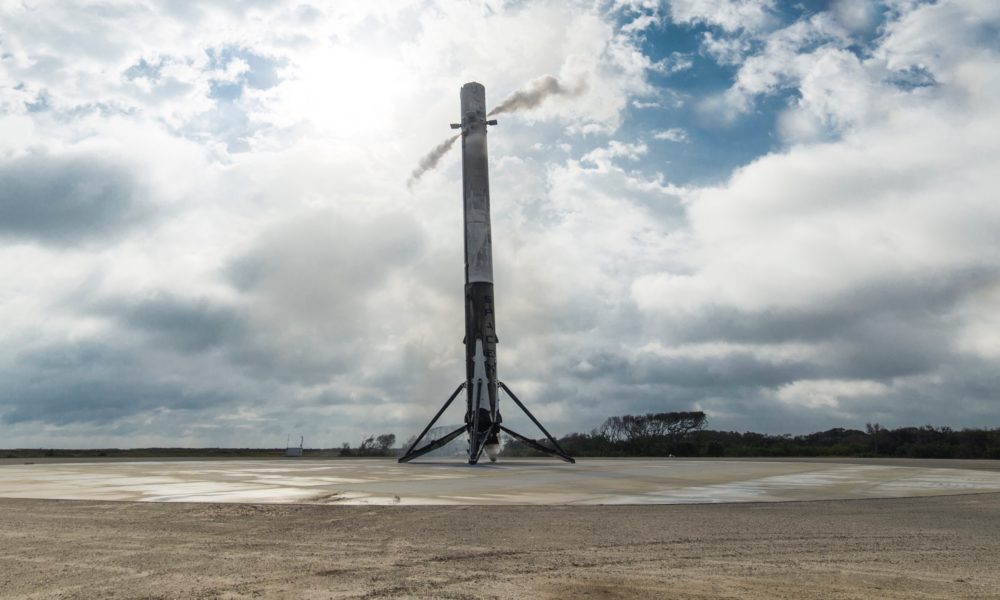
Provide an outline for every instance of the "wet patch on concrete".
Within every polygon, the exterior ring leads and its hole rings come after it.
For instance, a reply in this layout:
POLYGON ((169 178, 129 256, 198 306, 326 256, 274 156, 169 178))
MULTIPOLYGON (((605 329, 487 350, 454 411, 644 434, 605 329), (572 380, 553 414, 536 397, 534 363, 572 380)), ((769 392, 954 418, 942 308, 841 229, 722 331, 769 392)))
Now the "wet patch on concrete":
POLYGON ((705 461, 679 459, 645 460, 581 460, 575 465, 523 458, 496 465, 471 466, 458 462, 412 463, 402 466, 391 460, 309 460, 177 461, 9 464, 0 466, 0 497, 14 498, 190 502, 406 505, 457 505, 676 504, 788 501, 926 496, 1000 491, 1000 472, 978 470, 906 466, 795 462, 705 461))

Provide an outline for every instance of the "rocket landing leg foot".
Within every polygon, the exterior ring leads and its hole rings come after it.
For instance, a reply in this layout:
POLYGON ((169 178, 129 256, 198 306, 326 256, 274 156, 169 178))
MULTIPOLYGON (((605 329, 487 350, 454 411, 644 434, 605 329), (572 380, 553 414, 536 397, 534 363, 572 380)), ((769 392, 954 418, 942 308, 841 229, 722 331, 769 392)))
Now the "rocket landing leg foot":
POLYGON ((504 391, 530 419, 546 437, 552 444, 554 448, 547 447, 523 435, 513 431, 501 425, 497 425, 499 429, 514 437, 538 451, 557 457, 567 462, 575 464, 575 460, 564 451, 555 439, 534 416, 509 388, 502 382, 498 382, 498 387, 504 391))

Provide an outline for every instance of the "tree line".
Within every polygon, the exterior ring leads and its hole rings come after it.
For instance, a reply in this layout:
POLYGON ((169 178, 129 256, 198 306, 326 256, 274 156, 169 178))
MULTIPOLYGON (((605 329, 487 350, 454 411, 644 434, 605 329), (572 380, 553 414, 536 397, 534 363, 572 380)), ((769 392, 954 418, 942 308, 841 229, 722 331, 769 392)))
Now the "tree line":
MULTIPOLYGON (((559 439, 560 445, 571 455, 581 457, 669 456, 738 457, 782 457, 805 456, 937 458, 1000 459, 1000 429, 955 429, 928 425, 917 427, 884 428, 878 424, 867 424, 865 430, 838 428, 802 435, 781 435, 750 432, 718 431, 706 429, 707 417, 703 411, 656 413, 610 417, 599 427, 588 433, 572 433, 559 439)), ((535 452, 517 440, 507 439, 504 452, 507 456, 535 456, 535 452)))
MULTIPOLYGON (((572 433, 559 439, 560 444, 571 456, 582 457, 673 456, 708 457, 784 457, 807 456, 1000 459, 1000 429, 955 429, 930 425, 889 429, 875 423, 867 423, 864 430, 839 428, 802 435, 780 435, 749 432, 706 430, 707 418, 703 411, 654 413, 610 417, 589 433, 572 433)), ((284 449, 241 448, 160 448, 110 449, 0 449, 0 458, 15 459, 43 457, 95 457, 194 456, 249 457, 284 456, 284 449)), ((304 455, 312 457, 351 457, 394 456, 399 454, 394 433, 366 436, 356 448, 345 442, 340 448, 305 450, 304 455)), ((537 456, 535 451, 516 440, 506 438, 503 454, 507 456, 537 456)), ((539 444, 548 445, 547 440, 539 439, 539 444)))
POLYGON ((377 435, 370 435, 363 439, 360 445, 356 448, 351 448, 349 443, 345 442, 341 447, 339 455, 346 457, 393 456, 395 453, 392 446, 396 443, 396 438, 395 434, 389 433, 377 435))

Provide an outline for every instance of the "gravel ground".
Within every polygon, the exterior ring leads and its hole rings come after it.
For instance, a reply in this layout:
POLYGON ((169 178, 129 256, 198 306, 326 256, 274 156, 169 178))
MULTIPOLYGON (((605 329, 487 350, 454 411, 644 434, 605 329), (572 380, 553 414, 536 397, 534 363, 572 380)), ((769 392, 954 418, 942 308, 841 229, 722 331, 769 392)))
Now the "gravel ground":
POLYGON ((1000 493, 945 497, 717 505, 580 507, 505 506, 391 507, 291 505, 187 504, 0 499, 0 598, 793 598, 1000 598, 1000 493))

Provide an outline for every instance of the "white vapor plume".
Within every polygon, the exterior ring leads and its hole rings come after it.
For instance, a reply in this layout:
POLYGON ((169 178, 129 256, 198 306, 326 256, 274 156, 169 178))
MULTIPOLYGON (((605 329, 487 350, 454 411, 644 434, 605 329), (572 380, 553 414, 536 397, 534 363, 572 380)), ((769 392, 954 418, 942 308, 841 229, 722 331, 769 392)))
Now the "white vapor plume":
POLYGON ((545 75, 531 81, 523 88, 513 93, 488 113, 489 116, 534 108, 541 104, 544 100, 551 96, 559 96, 576 97, 586 89, 586 82, 582 81, 575 86, 567 86, 563 84, 555 77, 551 75, 545 75))
POLYGON ((416 169, 412 173, 407 183, 407 187, 412 188, 415 183, 428 171, 436 167, 440 160, 454 144, 461 135, 456 135, 447 139, 436 146, 428 154, 421 158, 416 169))

